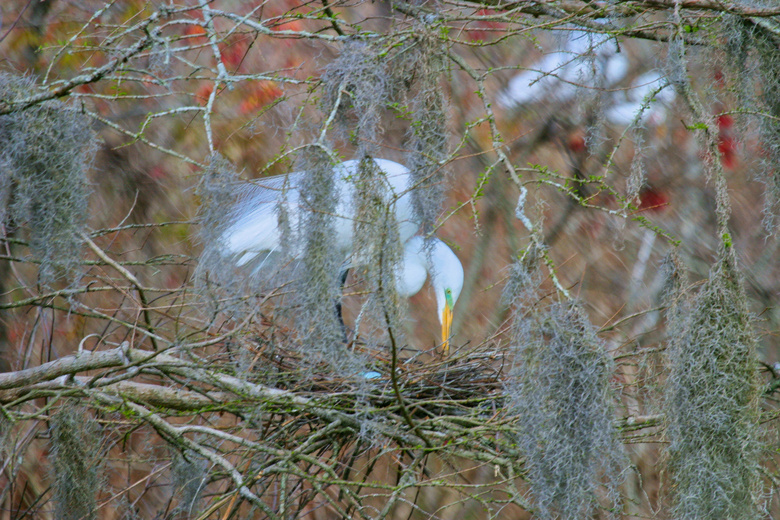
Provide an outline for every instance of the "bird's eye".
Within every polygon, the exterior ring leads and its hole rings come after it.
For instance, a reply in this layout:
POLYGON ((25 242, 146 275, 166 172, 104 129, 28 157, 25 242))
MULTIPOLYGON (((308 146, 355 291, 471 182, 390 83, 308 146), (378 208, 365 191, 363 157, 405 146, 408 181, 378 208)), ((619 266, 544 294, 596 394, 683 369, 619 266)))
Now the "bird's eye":
POLYGON ((445 292, 445 300, 447 305, 451 310, 454 305, 453 299, 452 296, 452 292, 450 288, 446 288, 444 292, 445 292))

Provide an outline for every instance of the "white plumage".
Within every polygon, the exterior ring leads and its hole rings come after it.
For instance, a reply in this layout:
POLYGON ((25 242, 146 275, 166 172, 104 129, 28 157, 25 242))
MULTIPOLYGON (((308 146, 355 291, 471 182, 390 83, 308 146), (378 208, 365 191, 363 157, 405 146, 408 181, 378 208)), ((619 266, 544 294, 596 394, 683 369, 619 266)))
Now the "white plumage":
POLYGON ((625 77, 629 68, 629 60, 622 54, 617 51, 617 45, 606 35, 573 30, 559 48, 551 52, 511 79, 506 89, 499 94, 498 101, 507 108, 549 101, 564 103, 574 98, 580 89, 585 88, 595 89, 612 87, 625 77))
MULTIPOLYGON (((393 200, 392 204, 404 253, 396 282, 399 293, 406 298, 415 294, 422 288, 428 275, 432 276, 432 283, 436 296, 439 319, 442 325, 442 341, 446 352, 451 326, 452 308, 462 289, 464 276, 461 263, 449 247, 437 238, 432 238, 427 245, 421 236, 415 236, 420 226, 413 213, 411 198, 411 175, 406 167, 388 160, 373 159, 383 173, 393 200)), ((298 229, 302 212, 308 210, 301 204, 299 189, 305 171, 285 175, 265 178, 242 187, 237 201, 228 218, 228 224, 221 237, 220 245, 225 255, 235 258, 236 265, 243 266, 258 260, 258 269, 262 269, 266 258, 280 251, 282 240, 278 219, 279 205, 283 205, 293 232, 298 229)), ((335 232, 332 245, 343 253, 350 266, 368 261, 352 255, 354 202, 355 189, 352 179, 357 175, 359 162, 352 160, 338 164, 333 168, 335 195, 338 199, 335 214, 335 232)), ((293 240, 291 255, 301 257, 300 240, 293 240)))
MULTIPOLYGON (((498 101, 507 108, 536 104, 542 102, 566 103, 573 99, 582 89, 613 89, 629 74, 630 62, 608 35, 573 30, 557 49, 549 53, 510 80, 507 87, 498 95, 498 101)), ((673 87, 664 85, 666 79, 655 69, 644 73, 633 80, 629 88, 617 91, 608 96, 605 117, 612 125, 625 126, 633 123, 638 116, 638 123, 658 124, 664 121, 668 110, 676 96, 673 87), (660 90, 651 100, 645 98, 656 90, 660 90), (647 102, 647 107, 639 114, 647 102)))
POLYGON ((452 250, 443 242, 437 238, 433 238, 427 249, 424 239, 419 236, 414 236, 405 243, 403 260, 401 266, 401 271, 397 280, 397 288, 400 295, 404 297, 410 297, 417 293, 423 286, 428 273, 432 273, 432 283, 437 300, 438 314, 441 317, 446 305, 446 292, 449 288, 454 303, 458 298, 462 289, 464 276, 462 265, 452 250))
POLYGON ((613 93, 611 105, 605 112, 605 116, 610 123, 620 126, 626 126, 633 123, 638 116, 638 122, 647 123, 654 125, 662 123, 666 118, 668 109, 676 99, 676 93, 663 76, 654 69, 642 74, 633 80, 629 88, 613 93), (655 92, 653 99, 648 97, 655 92), (640 116, 639 111, 643 110, 640 116))
MULTIPOLYGON (((305 172, 295 172, 290 174, 264 178, 243 187, 229 220, 230 224, 223 235, 223 241, 229 253, 241 256, 236 263, 240 266, 246 264, 259 255, 278 251, 281 244, 281 235, 278 225, 278 205, 283 202, 293 231, 298 229, 302 207, 300 203, 299 188, 305 172)), ((333 245, 347 254, 352 251, 354 185, 350 180, 352 176, 357 174, 358 161, 352 160, 334 166, 335 195, 338 200, 335 212, 336 228, 333 245)), ((403 244, 418 230, 419 224, 413 220, 409 188, 409 171, 404 166, 388 160, 373 159, 384 174, 390 190, 398 198, 394 204, 400 239, 403 244)), ((291 253, 298 258, 302 252, 298 248, 291 253)), ((293 246, 299 245, 301 241, 293 241, 293 246)))

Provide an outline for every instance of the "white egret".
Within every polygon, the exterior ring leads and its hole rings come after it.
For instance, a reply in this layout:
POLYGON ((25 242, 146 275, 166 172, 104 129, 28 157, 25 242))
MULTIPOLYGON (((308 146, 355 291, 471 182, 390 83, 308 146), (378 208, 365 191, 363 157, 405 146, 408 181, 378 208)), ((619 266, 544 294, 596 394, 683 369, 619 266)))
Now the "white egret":
POLYGON ((618 126, 626 126, 633 123, 636 118, 639 122, 654 125, 662 123, 667 117, 668 108, 673 104, 676 98, 676 93, 663 75, 658 70, 654 69, 642 74, 633 80, 629 89, 613 92, 611 104, 605 112, 606 119, 611 123, 618 126))
POLYGON ((503 106, 510 108, 547 101, 562 103, 570 101, 584 88, 595 89, 612 87, 625 77, 629 68, 629 61, 624 54, 618 52, 617 46, 608 35, 572 30, 561 46, 546 55, 510 80, 508 86, 498 95, 498 100, 503 106))
MULTIPOLYGON (((437 302, 444 352, 448 353, 453 307, 463 287, 464 273, 460 261, 448 246, 435 237, 427 245, 422 237, 413 236, 420 227, 413 214, 410 191, 412 182, 409 170, 400 164, 388 160, 373 159, 377 167, 383 172, 394 199, 392 203, 404 254, 396 281, 399 294, 404 297, 412 296, 419 291, 430 273, 437 302)), ((258 260, 260 270, 266 259, 280 250, 282 241, 278 218, 278 206, 282 204, 289 220, 291 230, 297 230, 302 212, 308 210, 300 201, 299 187, 303 178, 304 171, 266 178, 244 186, 220 240, 224 254, 236 258, 238 267, 258 260)), ((352 254, 355 184, 350 180, 357 178, 359 161, 350 160, 333 167, 335 197, 339 198, 335 214, 335 234, 332 245, 344 253, 347 267, 369 261, 352 254)), ((293 241, 291 254, 298 258, 303 254, 298 241, 293 241)))

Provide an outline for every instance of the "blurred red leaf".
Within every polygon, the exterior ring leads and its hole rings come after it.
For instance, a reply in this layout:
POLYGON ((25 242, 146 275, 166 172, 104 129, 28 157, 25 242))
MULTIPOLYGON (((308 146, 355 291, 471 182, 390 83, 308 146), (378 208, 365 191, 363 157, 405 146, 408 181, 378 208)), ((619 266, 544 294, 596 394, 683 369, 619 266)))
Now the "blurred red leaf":
POLYGON ((587 147, 584 133, 575 133, 570 136, 567 143, 567 147, 574 153, 581 153, 586 151, 587 147))
POLYGON ((149 177, 154 180, 160 180, 167 177, 168 173, 165 168, 158 165, 153 167, 149 171, 149 177))
POLYGON ((213 84, 209 83, 204 83, 194 94, 196 102, 202 105, 206 104, 213 90, 213 84))
MULTIPOLYGON (((465 31, 470 41, 490 41, 496 34, 498 32, 504 29, 505 23, 488 20, 477 20, 463 29, 465 31)), ((482 9, 474 13, 478 16, 490 16, 495 15, 495 11, 488 9, 482 9)))
POLYGON ((272 81, 257 82, 255 88, 251 91, 240 105, 239 110, 242 114, 245 114, 256 111, 275 99, 283 95, 282 91, 276 83, 272 81))
POLYGON ((285 22, 272 26, 272 30, 277 31, 299 31, 303 29, 302 23, 298 20, 293 20, 285 22))
POLYGON ((193 40, 198 41, 205 37, 206 33, 205 28, 200 25, 194 24, 188 24, 185 29, 183 33, 186 37, 187 36, 193 37, 193 40))
POLYGON ((713 74, 713 78, 717 87, 721 88, 725 88, 726 86, 726 78, 721 69, 717 69, 713 74))
POLYGON ((720 153, 721 162, 725 168, 732 169, 737 165, 737 154, 738 142, 733 133, 733 128, 734 121, 732 117, 728 115, 722 115, 717 118, 717 124, 719 129, 718 146, 718 150, 720 153))
POLYGON ((222 63, 233 71, 237 71, 243 62, 244 59, 249 48, 250 39, 247 37, 239 37, 237 38, 233 38, 226 42, 220 45, 220 53, 222 63))
POLYGON ((642 190, 639 195, 638 206, 638 211, 663 211, 669 204, 669 198, 666 192, 656 188, 649 187, 642 190))

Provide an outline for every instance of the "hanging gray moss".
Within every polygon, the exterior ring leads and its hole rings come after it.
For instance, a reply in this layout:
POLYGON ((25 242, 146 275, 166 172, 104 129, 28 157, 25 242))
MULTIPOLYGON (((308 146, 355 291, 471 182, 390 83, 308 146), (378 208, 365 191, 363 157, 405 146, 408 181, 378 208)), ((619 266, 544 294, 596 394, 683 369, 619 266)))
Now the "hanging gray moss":
MULTIPOLYGON (((507 392, 518 420, 517 440, 524 457, 536 517, 543 519, 562 518, 588 518, 599 505, 599 493, 605 498, 603 505, 616 516, 619 499, 617 488, 620 482, 624 456, 613 425, 613 390, 610 385, 613 362, 581 307, 576 302, 556 302, 539 309, 522 306, 515 306, 510 350, 515 357, 507 385, 507 392)), ((506 294, 507 299, 515 304, 533 302, 541 275, 527 262, 517 262, 513 268, 506 294)))
MULTIPOLYGON (((60 276, 73 274, 80 260, 82 241, 79 234, 84 228, 88 217, 88 200, 89 190, 87 173, 92 164, 97 147, 88 116, 58 101, 48 101, 25 110, 0 116, 0 218, 6 227, 25 227, 29 232, 30 249, 35 259, 40 261, 40 276, 43 283, 51 283, 60 276)), ((12 102, 16 99, 28 96, 36 87, 31 79, 0 73, 0 99, 12 102)))
POLYGON ((773 117, 758 117, 762 147, 765 153, 758 176, 759 180, 765 184, 764 205, 764 217, 763 221, 766 231, 774 235, 780 232, 780 125, 777 121, 780 115, 780 57, 778 52, 779 38, 763 29, 757 29, 754 36, 758 65, 758 73, 756 80, 760 86, 760 98, 762 110, 773 117))
POLYGON ((389 83, 392 79, 387 73, 384 61, 380 56, 380 51, 364 41, 355 40, 346 43, 338 57, 327 66, 321 78, 324 88, 322 111, 329 115, 338 101, 336 124, 342 138, 352 141, 358 146, 358 157, 376 150, 383 131, 381 124, 382 113, 389 101, 388 96, 391 89, 389 83))
POLYGON ((724 42, 723 53, 723 66, 729 73, 727 87, 735 93, 742 113, 737 116, 737 122, 741 123, 736 135, 744 136, 744 141, 749 141, 751 134, 756 135, 761 151, 758 158, 754 177, 765 186, 764 194, 763 225, 768 234, 777 234, 780 229, 780 124, 776 123, 780 115, 780 54, 778 50, 780 39, 769 20, 747 20, 731 15, 725 15, 721 29, 720 39, 724 42))
POLYGON ((684 279, 679 274, 679 266, 670 271, 678 278, 669 285, 669 373, 665 406, 669 444, 668 450, 674 518, 681 520, 708 518, 743 520, 762 518, 760 503, 761 486, 758 456, 759 450, 758 433, 760 383, 757 370, 756 343, 742 283, 733 252, 729 249, 721 252, 721 257, 711 270, 709 277, 695 298, 688 301, 683 293, 684 279))
POLYGON ((201 496, 208 476, 208 463, 190 451, 183 453, 172 448, 171 464, 172 492, 174 498, 178 504, 174 511, 174 517, 179 515, 183 518, 197 518, 200 509, 199 505, 201 496))
POLYGON ((84 409, 68 404, 56 413, 51 419, 51 454, 53 485, 54 516, 58 520, 89 520, 97 517, 97 494, 101 486, 100 470, 102 462, 101 429, 97 423, 84 409))
POLYGON ((388 73, 385 53, 374 46, 362 41, 354 41, 346 44, 337 59, 329 65, 322 77, 326 93, 322 110, 330 110, 342 92, 337 128, 357 146, 355 159, 360 161, 357 171, 348 181, 354 186, 352 206, 354 212, 353 229, 353 256, 367 286, 368 299, 363 306, 361 316, 365 322, 381 323, 400 333, 399 304, 394 278, 400 259, 400 246, 391 190, 383 171, 371 160, 380 150, 378 144, 383 132, 382 116, 390 101, 389 96, 394 90, 393 82, 399 80, 388 73))
POLYGON ((211 157, 196 189, 196 194, 201 200, 198 215, 199 226, 198 237, 204 247, 195 277, 199 285, 204 284, 207 276, 210 282, 225 288, 233 287, 232 294, 239 294, 237 287, 243 277, 233 276, 233 269, 226 269, 222 248, 217 246, 221 241, 221 237, 232 221, 231 217, 236 199, 236 182, 239 176, 232 163, 220 155, 216 154, 211 157))
POLYGON ((338 367, 346 363, 344 339, 344 334, 335 312, 335 303, 341 296, 339 277, 344 259, 343 254, 334 244, 336 233, 335 215, 339 198, 336 188, 336 180, 333 174, 334 165, 326 154, 318 148, 310 148, 303 156, 304 173, 300 187, 300 207, 299 234, 302 253, 296 281, 296 295, 299 304, 298 319, 303 348, 315 362, 319 357, 338 367))
POLYGON ((421 31, 421 35, 406 59, 414 59, 416 86, 410 101, 411 114, 410 129, 408 135, 410 153, 407 160, 415 189, 412 193, 413 208, 421 223, 423 232, 428 233, 432 231, 440 215, 444 202, 444 162, 448 156, 447 141, 447 128, 448 114, 446 101, 440 81, 442 75, 445 71, 443 59, 446 55, 439 40, 426 31, 421 31))
POLYGON ((204 244, 210 244, 219 239, 231 221, 228 217, 233 208, 236 196, 236 184, 239 177, 232 163, 219 154, 214 154, 209 160, 196 191, 197 196, 201 199, 201 205, 199 210, 200 238, 204 244))
POLYGON ((396 279, 401 261, 402 250, 391 192, 383 173, 371 159, 367 158, 361 161, 357 174, 353 180, 355 184, 355 197, 353 201, 355 213, 353 257, 359 259, 359 270, 367 286, 368 296, 361 310, 361 323, 376 323, 379 329, 368 337, 380 337, 380 331, 391 330, 397 345, 401 340, 404 327, 401 316, 403 304, 397 292, 396 279))
POLYGON ((400 320, 401 304, 396 288, 395 278, 401 258, 401 250, 395 214, 393 193, 383 171, 371 159, 382 155, 382 151, 378 144, 383 133, 382 118, 393 96, 400 92, 399 85, 405 81, 403 77, 389 73, 388 53, 383 48, 360 41, 346 43, 337 59, 328 66, 322 78, 326 95, 323 101, 323 111, 330 111, 341 95, 336 130, 357 146, 354 158, 360 161, 357 173, 347 181, 354 186, 353 257, 368 294, 359 314, 360 318, 356 326, 374 324, 380 329, 367 333, 369 338, 381 338, 381 331, 392 330, 398 341, 403 328, 400 320))
POLYGON ((11 436, 13 424, 9 417, 6 414, 5 409, 0 409, 0 458, 6 459, 13 451, 12 446, 11 436))
POLYGON ((258 288, 253 277, 248 274, 253 271, 246 269, 240 272, 234 267, 232 259, 226 260, 222 239, 223 234, 234 220, 235 205, 238 198, 237 187, 238 174, 233 164, 219 154, 214 154, 210 159, 195 191, 201 202, 198 214, 198 238, 203 248, 194 277, 196 285, 203 295, 209 315, 222 310, 237 319, 241 319, 256 308, 256 302, 252 301, 243 306, 241 298, 246 292, 258 288))

